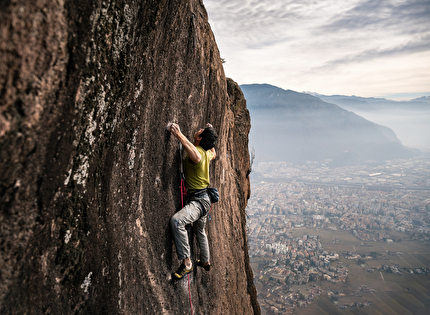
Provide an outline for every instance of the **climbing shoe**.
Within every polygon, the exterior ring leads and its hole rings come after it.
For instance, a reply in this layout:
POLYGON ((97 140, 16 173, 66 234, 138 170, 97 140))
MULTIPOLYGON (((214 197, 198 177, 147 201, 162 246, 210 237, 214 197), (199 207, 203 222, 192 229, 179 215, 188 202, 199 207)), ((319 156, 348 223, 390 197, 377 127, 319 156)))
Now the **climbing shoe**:
POLYGON ((211 265, 210 264, 206 265, 202 264, 204 263, 199 260, 197 260, 196 263, 196 265, 201 267, 205 269, 207 271, 209 271, 211 269, 211 265))
POLYGON ((174 277, 177 279, 182 279, 186 274, 190 273, 193 269, 192 265, 190 269, 187 269, 185 265, 186 264, 181 264, 181 265, 178 269, 174 274, 174 277))

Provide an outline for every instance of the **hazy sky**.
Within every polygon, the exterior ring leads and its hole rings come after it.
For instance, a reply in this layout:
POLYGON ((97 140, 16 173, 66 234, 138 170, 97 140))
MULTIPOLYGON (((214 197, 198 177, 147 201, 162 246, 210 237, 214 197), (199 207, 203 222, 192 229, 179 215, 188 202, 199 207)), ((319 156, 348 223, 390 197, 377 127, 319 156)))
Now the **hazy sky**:
POLYGON ((327 95, 337 94, 352 95, 367 97, 384 97, 392 99, 410 99, 421 96, 430 96, 430 0, 240 0, 203 0, 209 15, 209 21, 222 56, 226 61, 224 67, 226 74, 240 84, 259 83, 267 83, 283 88, 300 92, 309 91, 327 95))

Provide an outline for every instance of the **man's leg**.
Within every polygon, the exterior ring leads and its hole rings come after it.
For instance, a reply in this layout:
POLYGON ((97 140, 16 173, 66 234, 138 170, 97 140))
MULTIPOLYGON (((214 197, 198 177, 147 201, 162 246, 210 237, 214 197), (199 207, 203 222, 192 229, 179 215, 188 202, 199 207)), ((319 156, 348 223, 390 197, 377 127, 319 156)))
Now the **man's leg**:
POLYGON ((207 220, 207 216, 203 216, 203 217, 196 221, 193 225, 193 229, 199 243, 200 249, 200 260, 203 266, 205 266, 209 264, 210 254, 209 250, 209 246, 207 236, 205 230, 205 225, 207 220))
POLYGON ((174 238, 178 257, 189 270, 192 267, 191 262, 191 253, 189 244, 188 235, 185 226, 196 221, 200 218, 201 212, 199 203, 195 201, 192 201, 174 215, 172 217, 170 221, 171 226, 173 233, 174 238))

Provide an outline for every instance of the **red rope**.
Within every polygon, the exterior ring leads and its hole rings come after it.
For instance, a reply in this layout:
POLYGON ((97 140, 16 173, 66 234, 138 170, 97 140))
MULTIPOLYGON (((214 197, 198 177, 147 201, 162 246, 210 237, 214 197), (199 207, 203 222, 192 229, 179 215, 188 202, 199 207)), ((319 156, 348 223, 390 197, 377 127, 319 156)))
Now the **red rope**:
POLYGON ((189 294, 189 298, 191 310, 191 315, 193 315, 193 308, 191 296, 190 281, 190 276, 191 275, 187 274, 188 278, 188 284, 189 294))
MULTIPOLYGON (((181 179, 180 184, 181 203, 182 208, 184 207, 185 197, 187 194, 185 184, 183 179, 181 179)), ((188 280, 188 284, 189 298, 191 310, 191 315, 193 315, 193 309, 191 293, 190 280, 190 275, 188 272, 187 276, 188 280)))
POLYGON ((181 207, 183 208, 185 203, 185 197, 187 194, 185 184, 183 179, 181 179, 180 184, 181 203, 181 207))
POLYGON ((211 220, 211 216, 210 213, 212 208, 212 204, 211 202, 210 210, 208 212, 208 219, 211 220))

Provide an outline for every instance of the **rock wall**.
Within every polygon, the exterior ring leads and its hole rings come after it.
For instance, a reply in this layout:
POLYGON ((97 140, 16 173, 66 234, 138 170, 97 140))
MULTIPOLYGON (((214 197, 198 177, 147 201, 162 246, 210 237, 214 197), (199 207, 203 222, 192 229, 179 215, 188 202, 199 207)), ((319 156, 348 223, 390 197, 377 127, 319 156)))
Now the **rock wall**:
MULTIPOLYGON (((202 1, 107 0, 103 1, 73 0, 8 0, 0 3, 0 314, 191 314, 191 306, 195 314, 260 314, 248 256, 245 220, 245 207, 250 194, 248 142, 250 120, 244 97, 236 83, 225 78, 219 54, 202 1), (172 281, 171 273, 179 266, 168 221, 179 208, 179 142, 165 129, 168 122, 179 122, 184 134, 191 138, 196 129, 210 121, 219 133, 218 156, 211 166, 211 185, 220 188, 221 199, 212 209, 212 219, 207 225, 213 267, 210 272, 199 269, 191 273, 190 280, 172 281)), ((198 247, 193 236, 193 258, 198 258, 198 247)))

